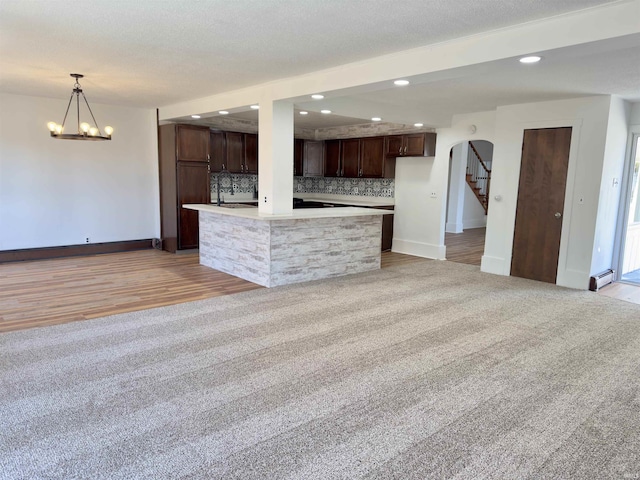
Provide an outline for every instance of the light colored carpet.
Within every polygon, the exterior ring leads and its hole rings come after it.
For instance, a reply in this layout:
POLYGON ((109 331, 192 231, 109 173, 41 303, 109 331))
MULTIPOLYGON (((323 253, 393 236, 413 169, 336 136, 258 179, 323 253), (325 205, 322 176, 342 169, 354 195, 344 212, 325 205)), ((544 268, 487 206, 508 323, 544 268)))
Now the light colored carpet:
POLYGON ((640 478, 640 306, 592 294, 519 279, 481 274, 475 266, 433 261, 329 280, 256 291, 146 311, 0 335, 0 477, 4 479, 121 479, 125 478, 298 479, 416 479, 439 478, 631 479, 640 478))

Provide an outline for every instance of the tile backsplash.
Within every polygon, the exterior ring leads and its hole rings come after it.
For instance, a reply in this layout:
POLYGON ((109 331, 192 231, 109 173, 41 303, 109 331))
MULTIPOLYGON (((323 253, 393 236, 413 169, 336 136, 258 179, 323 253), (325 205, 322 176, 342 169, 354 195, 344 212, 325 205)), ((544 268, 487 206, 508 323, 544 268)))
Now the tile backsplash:
MULTIPOLYGON (((393 198, 395 194, 394 187, 394 179, 368 178, 294 177, 293 193, 312 193, 346 195, 393 198)), ((253 194, 257 188, 258 176, 243 174, 223 174, 220 179, 221 193, 230 193, 232 185, 234 193, 247 194, 253 194)), ((218 174, 213 172, 210 176, 211 198, 216 198, 217 192, 218 174)))
POLYGON ((381 197, 393 198, 395 193, 394 190, 394 179, 366 178, 299 177, 294 177, 294 193, 313 193, 381 197))

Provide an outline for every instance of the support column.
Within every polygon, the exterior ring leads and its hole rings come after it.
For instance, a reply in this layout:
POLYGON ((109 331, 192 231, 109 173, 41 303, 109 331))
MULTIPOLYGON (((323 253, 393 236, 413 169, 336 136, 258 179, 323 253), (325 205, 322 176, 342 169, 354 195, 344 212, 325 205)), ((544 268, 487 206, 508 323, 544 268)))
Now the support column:
POLYGON ((259 119, 258 183, 258 207, 260 213, 277 214, 292 213, 293 191, 294 120, 294 113, 293 104, 285 101, 273 101, 269 100, 260 102, 259 119))
POLYGON ((450 182, 449 189, 447 218, 445 231, 448 233, 463 233, 463 227, 464 199, 466 183, 465 178, 469 145, 467 141, 456 145, 452 149, 453 151, 450 168, 450 182))

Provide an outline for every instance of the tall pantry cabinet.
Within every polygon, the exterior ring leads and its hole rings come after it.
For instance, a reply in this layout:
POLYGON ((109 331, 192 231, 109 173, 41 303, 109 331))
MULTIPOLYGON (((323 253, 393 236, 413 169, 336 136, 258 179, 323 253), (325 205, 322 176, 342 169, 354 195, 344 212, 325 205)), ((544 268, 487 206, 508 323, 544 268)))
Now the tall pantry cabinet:
POLYGON ((210 160, 209 151, 210 131, 208 127, 170 124, 159 127, 159 154, 161 233, 163 250, 175 253, 178 250, 198 248, 199 242, 198 212, 181 208, 184 203, 210 203, 210 160))

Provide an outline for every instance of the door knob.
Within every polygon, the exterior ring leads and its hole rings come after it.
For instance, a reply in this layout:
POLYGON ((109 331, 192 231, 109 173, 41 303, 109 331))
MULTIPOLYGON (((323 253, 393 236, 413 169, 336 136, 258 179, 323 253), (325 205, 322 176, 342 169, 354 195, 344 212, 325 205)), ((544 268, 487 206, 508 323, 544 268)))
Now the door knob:
POLYGON ((557 219, 561 218, 562 214, 559 212, 557 212, 554 214, 555 218, 559 218, 557 219))

